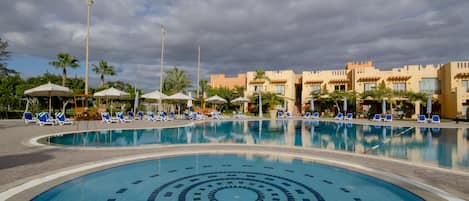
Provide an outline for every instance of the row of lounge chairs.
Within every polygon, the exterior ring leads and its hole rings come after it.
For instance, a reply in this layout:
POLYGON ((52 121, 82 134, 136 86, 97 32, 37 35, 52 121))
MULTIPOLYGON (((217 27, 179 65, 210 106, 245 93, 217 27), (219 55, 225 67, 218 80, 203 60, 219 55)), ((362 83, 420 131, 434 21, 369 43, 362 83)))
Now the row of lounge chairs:
POLYGON ((41 126, 48 125, 69 125, 73 124, 73 121, 65 117, 67 116, 61 112, 59 112, 55 113, 55 118, 51 117, 51 115, 47 112, 43 112, 37 113, 35 118, 31 112, 26 112, 24 113, 23 114, 23 119, 26 124, 28 124, 33 123, 41 126))
POLYGON ((146 116, 142 111, 137 112, 136 116, 132 111, 129 111, 126 117, 123 112, 117 112, 115 113, 115 117, 112 117, 109 113, 105 112, 101 113, 102 121, 106 123, 118 123, 116 122, 127 123, 136 120, 141 120, 160 121, 170 121, 176 119, 175 113, 171 112, 169 115, 165 112, 160 112, 156 115, 152 112, 147 112, 146 116))
POLYGON ((286 112, 284 113, 280 111, 278 112, 277 113, 277 118, 291 118, 292 116, 293 115, 289 112, 286 112))
POLYGON ((432 115, 430 119, 427 119, 425 115, 419 115, 417 121, 419 123, 424 123, 428 122, 435 123, 440 123, 440 116, 438 115, 432 115))

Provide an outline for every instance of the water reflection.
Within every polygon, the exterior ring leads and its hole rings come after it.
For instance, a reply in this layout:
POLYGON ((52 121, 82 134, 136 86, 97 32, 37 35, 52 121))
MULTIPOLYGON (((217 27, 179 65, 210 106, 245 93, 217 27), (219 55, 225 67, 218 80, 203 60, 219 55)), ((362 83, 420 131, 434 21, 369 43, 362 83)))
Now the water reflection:
POLYGON ((268 121, 257 120, 255 121, 234 121, 228 122, 214 121, 177 128, 105 131, 87 132, 70 135, 64 135, 51 138, 51 143, 78 146, 136 146, 150 144, 184 144, 207 143, 228 143, 251 144, 281 145, 305 147, 311 147, 352 152, 366 154, 380 155, 389 157, 409 160, 415 162, 431 163, 443 167, 448 167, 469 169, 469 128, 414 128, 368 125, 359 125, 344 123, 292 120, 276 120, 268 121))

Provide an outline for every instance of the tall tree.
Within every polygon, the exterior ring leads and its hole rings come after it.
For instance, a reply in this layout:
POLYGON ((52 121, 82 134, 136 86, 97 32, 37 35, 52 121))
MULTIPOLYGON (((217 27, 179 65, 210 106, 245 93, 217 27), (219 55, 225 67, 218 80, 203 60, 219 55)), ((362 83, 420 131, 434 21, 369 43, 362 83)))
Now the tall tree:
POLYGON ((180 70, 178 67, 174 66, 174 68, 170 70, 166 71, 166 75, 167 75, 164 80, 163 87, 163 89, 164 93, 169 94, 173 94, 178 92, 185 91, 190 87, 192 83, 187 74, 184 70, 180 70))
POLYGON ((204 93, 206 93, 207 92, 209 88, 208 81, 206 80, 201 80, 199 81, 200 91, 203 98, 204 93))
POLYGON ((266 80, 270 80, 269 77, 267 77, 265 70, 261 69, 257 69, 259 70, 256 70, 254 78, 256 80, 262 80, 262 79, 266 80))
POLYGON ((5 62, 9 59, 10 55, 10 52, 6 50, 8 46, 8 42, 7 41, 3 41, 0 37, 0 79, 12 75, 18 74, 18 72, 12 69, 7 68, 7 63, 5 62))
POLYGON ((49 64, 59 69, 63 69, 62 80, 62 86, 65 86, 66 84, 67 70, 66 68, 68 67, 75 68, 79 67, 78 60, 73 56, 67 53, 63 52, 62 52, 57 55, 57 60, 49 62, 49 64))
POLYGON ((115 69, 114 71, 114 66, 109 65, 106 61, 102 60, 101 60, 98 65, 94 64, 93 65, 93 69, 92 69, 96 74, 100 75, 100 86, 101 88, 104 87, 105 82, 104 81, 104 75, 111 75, 111 76, 116 74, 115 69))

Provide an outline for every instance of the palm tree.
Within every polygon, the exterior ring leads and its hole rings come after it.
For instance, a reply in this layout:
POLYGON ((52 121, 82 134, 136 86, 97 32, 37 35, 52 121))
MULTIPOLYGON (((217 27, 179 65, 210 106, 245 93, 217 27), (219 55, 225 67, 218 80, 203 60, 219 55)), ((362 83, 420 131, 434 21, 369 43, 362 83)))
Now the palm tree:
POLYGON ((2 41, 1 37, 0 39, 0 78, 9 77, 7 76, 18 74, 18 72, 12 69, 7 68, 7 64, 8 63, 4 62, 10 58, 10 52, 5 49, 8 47, 8 43, 6 41, 2 41))
POLYGON ((209 88, 208 81, 206 80, 201 80, 199 81, 200 91, 202 93, 200 93, 203 98, 204 94, 205 93, 207 92, 209 88))
POLYGON ((163 87, 163 89, 164 93, 168 94, 172 94, 183 91, 187 91, 185 90, 190 87, 192 83, 190 79, 188 78, 187 74, 184 70, 180 70, 176 65, 172 70, 166 71, 166 75, 167 75, 164 80, 163 87))
POLYGON ((114 70, 114 66, 108 65, 108 63, 106 61, 102 60, 99 63, 99 65, 93 64, 93 69, 92 69, 96 74, 100 75, 100 86, 101 88, 104 87, 105 82, 104 81, 104 75, 111 75, 111 76, 116 74, 114 70))
POLYGON ((58 60, 49 62, 49 64, 57 68, 62 69, 63 69, 62 80, 62 86, 65 86, 66 82, 67 71, 66 68, 68 67, 75 68, 79 67, 78 60, 73 56, 67 53, 63 52, 62 52, 57 55, 57 59, 58 60))
POLYGON ((205 98, 204 100, 205 94, 209 89, 208 81, 206 80, 200 80, 199 83, 200 90, 201 94, 200 94, 201 96, 197 98, 200 98, 200 101, 203 109, 205 109, 205 98))
POLYGON ((266 76, 266 74, 265 70, 261 69, 257 69, 259 70, 256 70, 254 78, 256 80, 262 80, 262 79, 266 80, 270 80, 270 78, 266 76))

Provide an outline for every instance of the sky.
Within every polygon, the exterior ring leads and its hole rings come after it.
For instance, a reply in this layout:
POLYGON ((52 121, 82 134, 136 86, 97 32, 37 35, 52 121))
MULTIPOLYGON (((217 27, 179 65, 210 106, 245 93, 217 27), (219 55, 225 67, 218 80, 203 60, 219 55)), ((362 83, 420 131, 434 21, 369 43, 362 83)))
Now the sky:
MULTIPOLYGON (((377 68, 388 68, 411 64, 442 64, 454 60, 469 60, 469 11, 469 1, 465 0, 318 0, 245 0, 241 1, 215 0, 96 0, 91 9, 90 63, 94 64, 103 59, 116 67, 118 74, 105 79, 130 82, 147 91, 159 88, 161 41, 160 24, 165 25, 166 31, 164 66, 165 70, 177 66, 188 72, 190 78, 195 81, 197 73, 197 47, 201 46, 201 79, 208 79, 211 73, 223 73, 230 75, 258 69, 273 70, 292 69, 297 73, 306 70, 343 69, 346 62, 372 60, 377 68)), ((0 5, 0 38, 8 42, 12 57, 8 62, 10 68, 17 70, 26 77, 42 74, 47 71, 58 74, 62 72, 48 64, 61 51, 67 52, 79 58, 82 67, 68 71, 69 76, 85 77, 86 0, 1 0, 0 5)), ((98 76, 90 71, 90 81, 92 86, 98 85, 98 76)))

